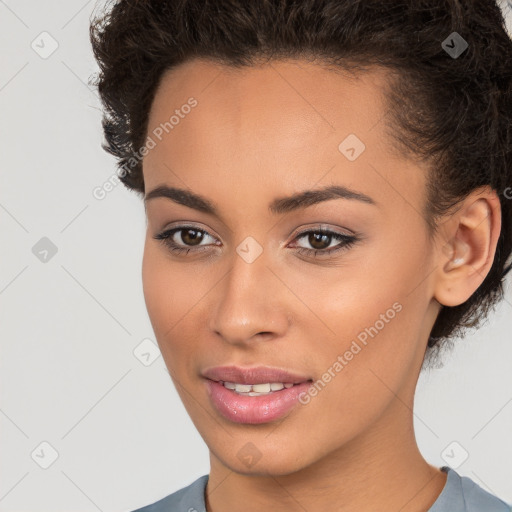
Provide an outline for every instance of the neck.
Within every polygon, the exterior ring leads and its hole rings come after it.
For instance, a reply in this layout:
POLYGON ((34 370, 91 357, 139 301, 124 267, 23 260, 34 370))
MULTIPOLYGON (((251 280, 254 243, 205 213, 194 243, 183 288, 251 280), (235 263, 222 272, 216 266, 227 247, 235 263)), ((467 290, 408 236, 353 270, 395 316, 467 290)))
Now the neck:
POLYGON ((403 512, 427 512, 440 494, 446 482, 446 474, 425 461, 418 449, 414 433, 411 396, 407 402, 397 398, 376 423, 340 448, 295 472, 284 475, 257 475, 234 473, 210 451, 211 470, 205 496, 207 512, 233 512, 241 510, 248 512, 275 509, 285 512, 319 512, 335 508, 340 512, 358 511, 403 512))

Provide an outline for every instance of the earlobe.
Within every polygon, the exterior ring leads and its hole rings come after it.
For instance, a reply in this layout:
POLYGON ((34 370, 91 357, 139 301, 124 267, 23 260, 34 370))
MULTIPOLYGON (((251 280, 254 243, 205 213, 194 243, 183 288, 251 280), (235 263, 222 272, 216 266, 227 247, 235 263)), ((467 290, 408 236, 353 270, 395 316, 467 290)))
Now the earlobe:
POLYGON ((444 234, 450 240, 443 246, 440 256, 438 268, 436 288, 434 297, 441 304, 447 306, 454 306, 464 303, 476 290, 484 280, 492 265, 501 227, 501 209, 498 197, 494 191, 489 191, 483 198, 481 193, 467 197, 462 208, 445 224, 446 230, 444 234))

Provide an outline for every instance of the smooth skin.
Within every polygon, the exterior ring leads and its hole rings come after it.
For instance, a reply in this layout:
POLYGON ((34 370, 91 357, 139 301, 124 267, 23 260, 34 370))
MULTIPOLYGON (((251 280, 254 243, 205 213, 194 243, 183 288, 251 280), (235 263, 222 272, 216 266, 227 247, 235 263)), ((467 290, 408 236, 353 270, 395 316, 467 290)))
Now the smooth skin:
POLYGON ((417 512, 429 510, 446 483, 446 474, 426 462, 418 449, 413 428, 413 400, 429 334, 442 304, 452 306, 466 301, 483 281, 492 264, 502 222, 497 193, 485 187, 474 192, 443 222, 434 243, 429 242, 424 217, 426 168, 398 154, 385 130, 386 106, 382 92, 386 84, 386 72, 376 69, 355 78, 303 60, 274 61, 236 70, 204 59, 195 59, 163 74, 149 116, 148 135, 192 97, 199 103, 145 155, 143 167, 146 193, 161 185, 183 188, 207 198, 220 211, 217 217, 160 197, 146 201, 147 227, 142 273, 144 294, 148 312, 163 358, 189 415, 210 450, 211 472, 205 495, 208 512, 305 511, 417 512), (372 326, 396 302, 403 307, 307 405, 298 404, 284 419, 258 425, 236 424, 222 417, 210 402, 201 371, 216 365, 275 366, 319 380, 365 328, 372 326), (372 197, 374 205, 351 199, 333 199, 278 216, 269 212, 268 205, 277 198, 334 184, 345 186, 372 197), (336 238, 315 241, 298 233, 321 226, 335 232, 359 236, 355 244, 326 256, 319 253, 341 245, 336 238), (186 229, 172 236, 177 246, 205 251, 178 255, 154 237, 167 229, 189 224, 206 231, 197 243, 186 229), (367 147, 355 161, 348 160, 337 147, 350 134, 355 134, 367 147), (249 264, 235 250, 250 235, 264 251, 249 264), (251 467, 236 454, 250 441, 262 457, 251 467), (298 252, 298 247, 319 251, 317 255, 298 252))

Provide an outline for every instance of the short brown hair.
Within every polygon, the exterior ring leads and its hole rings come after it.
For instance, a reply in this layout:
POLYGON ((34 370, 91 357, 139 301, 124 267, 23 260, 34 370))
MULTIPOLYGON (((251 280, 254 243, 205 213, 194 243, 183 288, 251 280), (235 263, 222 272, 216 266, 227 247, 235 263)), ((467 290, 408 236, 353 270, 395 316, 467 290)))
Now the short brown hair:
POLYGON ((499 194, 502 213, 502 226, 492 267, 482 284, 464 304, 442 308, 431 331, 426 351, 462 333, 469 327, 477 327, 503 296, 503 280, 512 266, 507 262, 512 250, 512 44, 501 10, 495 0, 119 0, 90 22, 90 36, 94 55, 101 68, 96 83, 104 108, 103 127, 106 143, 102 147, 117 158, 121 182, 141 195, 145 194, 141 160, 131 165, 133 155, 144 145, 150 107, 163 72, 197 56, 235 67, 249 66, 262 59, 310 58, 342 68, 363 71, 374 66, 384 66, 396 77, 387 94, 396 147, 402 152, 429 164, 425 218, 431 235, 436 231, 436 220, 448 212, 476 188, 487 185, 499 194), (441 44, 455 33, 469 44, 459 56, 450 55, 441 44))

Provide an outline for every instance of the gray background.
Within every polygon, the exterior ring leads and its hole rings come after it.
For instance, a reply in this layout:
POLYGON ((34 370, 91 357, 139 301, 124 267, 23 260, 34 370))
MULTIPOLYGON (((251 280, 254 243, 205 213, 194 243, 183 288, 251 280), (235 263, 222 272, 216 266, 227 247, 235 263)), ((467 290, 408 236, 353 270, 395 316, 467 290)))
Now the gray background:
MULTIPOLYGON (((209 471, 208 450, 183 408, 156 347, 142 292, 141 269, 145 224, 143 204, 120 183, 100 201, 92 193, 115 174, 114 159, 102 150, 101 114, 97 94, 86 82, 97 69, 88 40, 89 15, 96 9, 94 1, 47 2, 0 0, 0 112, 1 181, 0 186, 1 257, 0 274, 1 391, 0 418, 0 511, 129 511, 161 498, 209 471)), ((482 329, 459 343, 443 368, 420 375, 415 410, 415 425, 419 446, 428 461, 438 466, 447 464, 512 504, 512 343, 512 293, 508 283, 506 299, 482 329)), ((512 23, 512 8, 504 2, 509 30, 512 23)))

